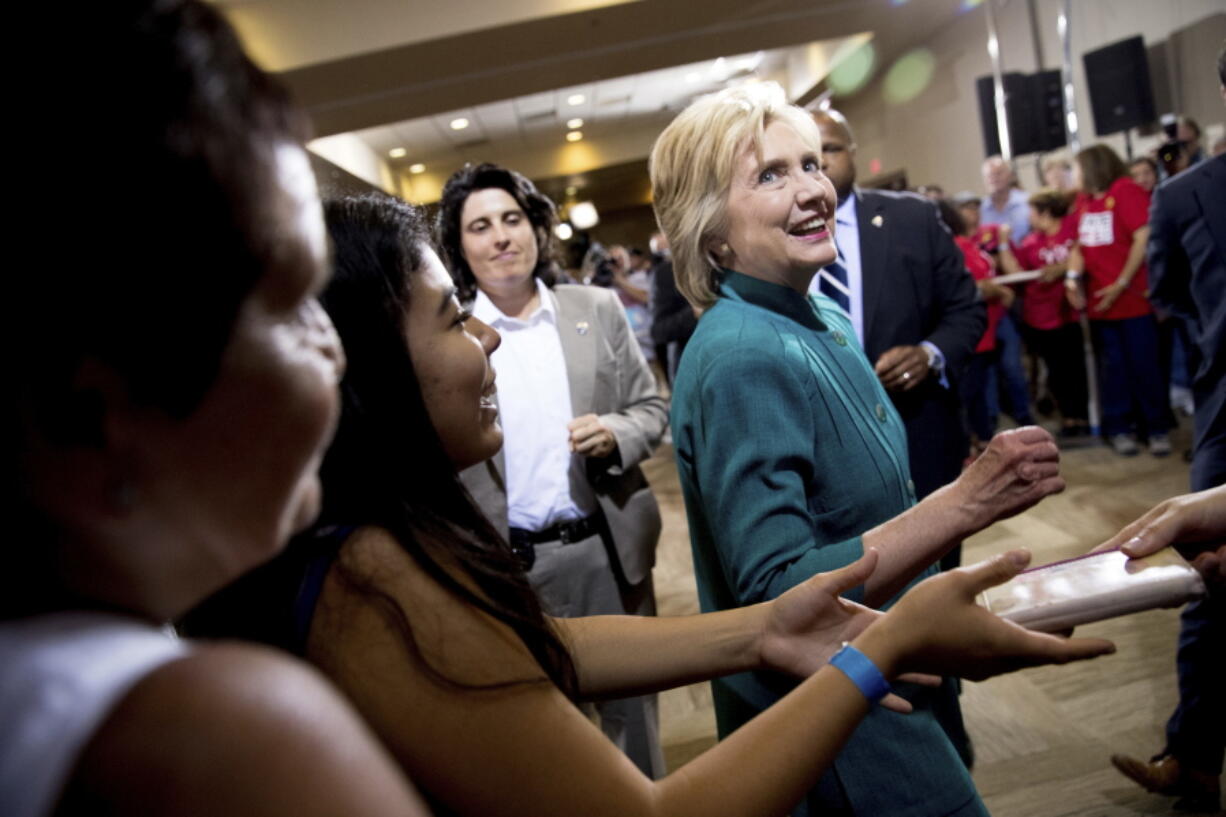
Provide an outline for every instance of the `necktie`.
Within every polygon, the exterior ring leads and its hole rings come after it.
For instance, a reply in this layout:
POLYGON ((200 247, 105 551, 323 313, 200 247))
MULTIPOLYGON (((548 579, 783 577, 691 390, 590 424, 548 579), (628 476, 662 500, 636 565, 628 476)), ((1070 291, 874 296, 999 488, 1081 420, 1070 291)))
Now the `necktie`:
POLYGON ((841 250, 837 259, 819 271, 819 288, 821 292, 836 302, 841 309, 850 317, 850 293, 847 270, 842 263, 841 250))

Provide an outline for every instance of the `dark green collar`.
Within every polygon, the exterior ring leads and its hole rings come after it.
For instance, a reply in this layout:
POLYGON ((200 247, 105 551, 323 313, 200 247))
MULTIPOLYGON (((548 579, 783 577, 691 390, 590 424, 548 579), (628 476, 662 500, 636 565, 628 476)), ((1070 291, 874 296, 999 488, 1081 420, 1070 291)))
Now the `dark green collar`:
POLYGON ((721 295, 730 299, 743 301, 785 316, 814 330, 824 331, 828 328, 819 317, 809 298, 788 287, 769 282, 728 269, 722 270, 721 295))

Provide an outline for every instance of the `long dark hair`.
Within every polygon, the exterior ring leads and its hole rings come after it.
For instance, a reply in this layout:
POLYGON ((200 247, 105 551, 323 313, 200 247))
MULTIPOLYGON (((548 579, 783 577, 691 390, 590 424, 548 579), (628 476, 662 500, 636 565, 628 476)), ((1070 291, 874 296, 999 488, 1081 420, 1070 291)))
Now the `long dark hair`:
POLYGON ((28 493, 25 453, 35 436, 56 447, 95 446, 103 439, 103 403, 99 395, 74 384, 81 363, 94 359, 116 372, 132 399, 181 419, 193 411, 214 380, 241 303, 268 268, 282 262, 277 174, 273 159, 278 144, 299 144, 307 129, 282 88, 247 59, 232 29, 211 6, 189 0, 123 0, 75 7, 65 20, 59 9, 32 8, 38 27, 55 31, 63 70, 19 91, 33 96, 20 106, 44 125, 28 152, 58 161, 70 153, 78 121, 106 121, 91 134, 92 148, 107 159, 91 168, 90 177, 99 204, 65 222, 46 215, 64 210, 67 179, 52 174, 29 180, 20 166, 13 184, 26 197, 15 226, 25 246, 41 248, 41 260, 17 276, 5 333, 12 332, 16 386, 3 411, 19 493, 16 532, 0 588, 0 618, 56 606, 50 544, 61 535, 28 493))
POLYGON ((443 189, 437 220, 437 239, 441 257, 454 278, 460 299, 467 302, 476 296, 477 288, 476 279, 462 252, 462 210, 467 199, 473 192, 495 188, 503 190, 513 198, 528 218, 536 238, 538 257, 533 274, 551 288, 556 282, 553 257, 553 230, 557 218, 555 204, 537 189, 531 181, 518 172, 489 163, 467 164, 450 177, 443 189))
MULTIPOLYGON (((292 601, 284 596, 300 588, 304 559, 318 550, 321 535, 339 526, 374 526, 385 529, 432 578, 459 598, 512 627, 555 683, 572 698, 578 685, 569 653, 544 618, 540 604, 509 547, 470 498, 431 423, 406 343, 405 323, 413 288, 413 275, 421 266, 423 248, 429 247, 425 223, 419 209, 384 195, 335 199, 325 203, 325 217, 334 247, 335 275, 320 299, 344 343, 348 364, 341 386, 342 412, 337 434, 322 463, 323 506, 319 521, 272 564, 249 575, 211 601, 213 626, 196 627, 204 617, 188 621, 189 633, 239 635, 286 645, 292 601), (441 565, 454 563, 476 587, 475 591, 441 565), (274 598, 277 611, 259 613, 274 598), (214 623, 225 621, 221 633, 214 623)), ((407 644, 438 681, 473 687, 436 669, 417 647, 410 619, 390 595, 339 559, 334 563, 341 579, 376 601, 404 635, 407 644)), ((508 684, 538 679, 513 679, 508 684)))

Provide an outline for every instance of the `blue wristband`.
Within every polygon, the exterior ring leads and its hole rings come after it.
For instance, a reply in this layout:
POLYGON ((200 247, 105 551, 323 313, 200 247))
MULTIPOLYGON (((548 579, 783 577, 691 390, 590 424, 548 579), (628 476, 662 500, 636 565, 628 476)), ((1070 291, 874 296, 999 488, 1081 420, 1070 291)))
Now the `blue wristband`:
POLYGON ((890 691, 889 683, 872 661, 852 645, 845 642, 840 650, 828 662, 844 673, 856 686, 870 703, 876 703, 890 691))

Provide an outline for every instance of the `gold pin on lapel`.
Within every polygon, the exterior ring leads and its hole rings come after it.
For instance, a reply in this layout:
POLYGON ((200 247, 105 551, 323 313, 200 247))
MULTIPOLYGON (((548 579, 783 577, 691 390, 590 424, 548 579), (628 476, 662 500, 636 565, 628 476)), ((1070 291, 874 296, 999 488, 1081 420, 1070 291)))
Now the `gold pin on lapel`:
POLYGON ((576 323, 576 330, 579 335, 586 335, 589 330, 589 323, 586 321, 580 321, 576 323))
POLYGON ((883 217, 879 214, 874 216, 871 220, 872 226, 879 228, 883 225, 884 221, 883 217))

